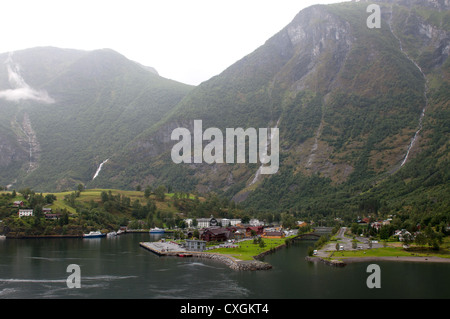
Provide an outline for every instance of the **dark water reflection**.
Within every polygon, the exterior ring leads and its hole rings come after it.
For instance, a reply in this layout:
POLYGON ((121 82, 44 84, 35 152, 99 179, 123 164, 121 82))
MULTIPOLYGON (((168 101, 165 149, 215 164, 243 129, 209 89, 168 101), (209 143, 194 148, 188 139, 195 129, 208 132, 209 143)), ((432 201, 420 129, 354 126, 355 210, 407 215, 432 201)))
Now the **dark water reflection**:
POLYGON ((128 299, 147 298, 230 299, 270 299, 329 298, 333 299, 350 298, 450 298, 450 264, 436 264, 381 262, 377 263, 381 268, 381 289, 369 289, 366 284, 368 263, 360 263, 350 264, 343 268, 334 268, 318 263, 305 262, 306 251, 313 242, 300 242, 266 257, 265 261, 273 265, 273 269, 268 271, 248 272, 237 272, 218 262, 203 259, 191 258, 159 257, 140 247, 138 242, 156 240, 161 237, 147 234, 127 234, 113 238, 89 239, 61 239, 5 240, 0 241, 0 298, 117 298, 128 299), (81 289, 71 289, 67 288, 66 279, 70 274, 65 271, 70 263, 80 265, 81 275, 81 289))

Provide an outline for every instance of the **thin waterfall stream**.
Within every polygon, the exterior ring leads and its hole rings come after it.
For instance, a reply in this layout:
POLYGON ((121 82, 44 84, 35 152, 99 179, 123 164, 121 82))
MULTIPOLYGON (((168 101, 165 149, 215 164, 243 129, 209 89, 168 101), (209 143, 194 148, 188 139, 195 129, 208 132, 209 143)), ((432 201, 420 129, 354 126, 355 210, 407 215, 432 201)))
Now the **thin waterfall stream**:
POLYGON ((414 145, 423 126, 422 125, 426 110, 428 106, 428 98, 427 94, 428 90, 427 80, 426 76, 419 65, 404 51, 403 46, 401 41, 395 34, 392 27, 393 8, 391 7, 390 19, 388 24, 392 34, 399 43, 400 50, 406 57, 410 61, 415 65, 422 75, 425 81, 424 88, 424 92, 425 104, 419 119, 419 123, 418 128, 415 133, 408 146, 406 154, 400 166, 401 167, 407 162, 410 152, 414 145))

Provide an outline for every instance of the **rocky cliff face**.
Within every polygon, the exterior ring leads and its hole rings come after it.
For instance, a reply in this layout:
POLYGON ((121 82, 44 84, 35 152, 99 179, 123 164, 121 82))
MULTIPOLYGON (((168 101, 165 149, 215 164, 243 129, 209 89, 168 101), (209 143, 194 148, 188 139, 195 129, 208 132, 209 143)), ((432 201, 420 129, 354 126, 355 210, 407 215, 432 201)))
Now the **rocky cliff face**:
POLYGON ((342 19, 326 10, 320 6, 313 6, 299 13, 292 22, 286 29, 290 40, 295 49, 295 54, 279 73, 286 77, 280 81, 292 82, 291 89, 294 94, 306 89, 325 92, 329 91, 337 72, 341 69, 347 56, 356 40, 351 29, 349 22, 342 19), (315 78, 320 67, 328 69, 326 71, 330 76, 324 78, 325 81, 318 82, 315 78), (326 65, 322 65, 325 60, 326 65), (332 52, 331 56, 328 55, 332 52))
POLYGON ((12 164, 18 162, 25 162, 27 159, 27 153, 19 144, 18 146, 17 140, 9 139, 5 136, 0 136, 0 165, 1 169, 6 169, 12 164))

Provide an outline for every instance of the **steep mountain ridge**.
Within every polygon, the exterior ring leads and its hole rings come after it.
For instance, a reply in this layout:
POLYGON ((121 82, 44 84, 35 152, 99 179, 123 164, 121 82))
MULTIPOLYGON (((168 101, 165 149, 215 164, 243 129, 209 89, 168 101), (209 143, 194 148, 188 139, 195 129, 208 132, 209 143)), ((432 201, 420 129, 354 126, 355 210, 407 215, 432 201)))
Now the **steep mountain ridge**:
MULTIPOLYGON (((381 107, 379 111, 390 112, 384 117, 379 131, 367 140, 366 149, 352 167, 354 170, 340 187, 336 188, 323 179, 294 178, 290 175, 285 175, 262 186, 246 204, 254 207, 278 209, 280 206, 294 210, 342 213, 356 212, 367 206, 363 203, 376 203, 376 209, 390 210, 410 207, 406 210, 421 210, 425 213, 443 212, 448 209, 448 182, 449 178, 448 161, 448 128, 449 108, 449 80, 448 76, 449 64, 448 56, 449 36, 449 12, 445 11, 436 16, 436 12, 413 6, 405 7, 385 3, 382 7, 383 20, 390 27, 382 26, 381 30, 391 32, 390 42, 399 49, 395 54, 376 67, 380 69, 389 66, 386 73, 381 77, 379 72, 363 72, 361 76, 378 75, 384 82, 388 91, 381 91, 385 94, 399 87, 399 93, 396 97, 399 101, 398 107, 410 113, 399 113, 396 120, 392 115, 393 107, 397 104, 395 100, 387 101, 390 105, 390 109, 381 107), (410 74, 403 82, 398 79, 391 81, 391 73, 397 76, 410 74), (389 62, 398 64, 404 71, 396 74, 389 62), (412 83, 414 90, 406 95, 402 94, 412 83), (406 118, 410 123, 402 128, 398 127, 398 123, 403 123, 406 118), (424 34, 424 29, 434 30, 424 34), (401 134, 392 134, 393 129, 401 134), (277 206, 269 205, 277 201, 277 206), (401 164, 406 165, 399 171, 401 164), (276 189, 270 184, 278 185, 276 189)), ((332 151, 332 156, 324 156, 329 161, 331 157, 336 158, 342 148, 348 147, 353 138, 351 130, 359 131, 357 126, 347 127, 340 139, 335 140, 344 142, 332 151)), ((356 92, 369 92, 373 87, 370 77, 352 82, 361 86, 356 92)), ((337 105, 346 105, 352 98, 347 91, 337 105)), ((359 99, 359 105, 376 106, 377 100, 367 101, 359 99)), ((354 61, 370 68, 370 64, 360 62, 357 55, 354 61)), ((357 117, 367 121, 367 112, 357 117)), ((340 114, 333 111, 330 120, 340 114)), ((323 177, 324 169, 317 171, 323 177)), ((384 97, 382 93, 379 98, 382 102, 384 97)), ((347 120, 342 118, 337 123, 347 120)), ((352 81, 358 77, 351 76, 352 81)), ((374 129, 373 121, 370 130, 374 129)), ((352 153, 358 150, 353 147, 352 153)), ((381 40, 388 40, 387 36, 381 40)))
POLYGON ((406 1, 401 4, 381 2, 381 29, 367 28, 367 3, 348 3, 312 6, 300 12, 289 25, 271 38, 262 46, 230 67, 222 73, 194 89, 165 119, 137 138, 122 155, 134 154, 135 163, 126 166, 120 157, 113 159, 108 172, 104 171, 99 185, 108 185, 113 179, 118 186, 158 183, 165 183, 177 188, 201 191, 219 191, 240 201, 248 198, 247 205, 262 209, 275 209, 304 206, 301 198, 311 196, 320 202, 321 192, 335 193, 340 189, 353 189, 344 196, 352 197, 390 176, 427 146, 421 138, 434 130, 426 124, 437 109, 447 112, 449 101, 444 99, 438 107, 432 97, 434 90, 442 92, 448 83, 447 75, 449 35, 448 12, 431 10, 429 6, 417 6, 421 1, 406 1), (223 130, 228 127, 273 127, 278 123, 280 129, 281 169, 276 176, 255 176, 259 166, 252 164, 177 164, 171 163, 170 150, 174 143, 170 138, 171 131, 178 127, 186 127, 192 132, 194 119, 202 119, 204 128, 217 127, 223 130), (422 114, 427 103, 429 112, 424 118, 422 114), (139 177, 132 173, 139 171, 139 177))

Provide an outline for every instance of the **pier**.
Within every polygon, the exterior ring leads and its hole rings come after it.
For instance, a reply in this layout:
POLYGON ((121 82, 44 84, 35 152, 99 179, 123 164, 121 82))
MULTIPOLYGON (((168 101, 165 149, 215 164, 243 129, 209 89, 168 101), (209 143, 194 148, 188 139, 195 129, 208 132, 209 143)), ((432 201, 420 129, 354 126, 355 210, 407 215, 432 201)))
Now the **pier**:
POLYGON ((225 264, 232 269, 237 270, 267 270, 273 268, 270 264, 263 262, 255 260, 249 261, 245 261, 229 256, 222 254, 217 253, 205 252, 189 251, 177 244, 172 242, 140 242, 140 246, 146 249, 159 256, 171 256, 184 257, 188 256, 190 257, 205 258, 209 259, 216 260, 225 264))
POLYGON ((140 246, 154 253, 159 256, 177 256, 178 254, 182 254, 187 252, 188 251, 176 243, 168 242, 163 242, 159 241, 161 242, 142 242, 141 241, 140 246))

